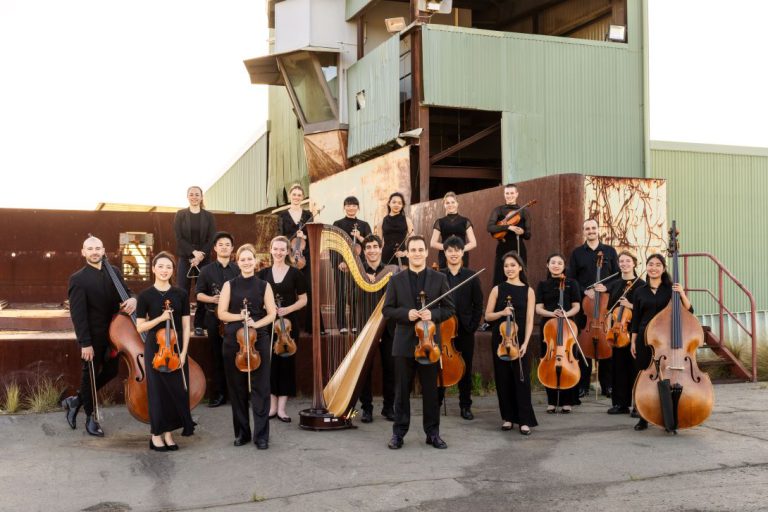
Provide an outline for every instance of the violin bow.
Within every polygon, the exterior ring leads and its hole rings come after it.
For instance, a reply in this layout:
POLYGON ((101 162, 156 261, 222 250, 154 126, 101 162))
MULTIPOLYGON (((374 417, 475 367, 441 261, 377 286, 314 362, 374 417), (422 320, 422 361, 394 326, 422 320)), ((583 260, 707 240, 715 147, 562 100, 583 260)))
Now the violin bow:
POLYGON ((621 299, 624 298, 641 277, 645 274, 646 270, 643 270, 632 282, 630 286, 625 289, 625 290, 619 298, 614 304, 607 312, 605 318, 607 319, 618 304, 621 299))
POLYGON ((584 289, 587 290, 591 289, 597 285, 602 283, 620 274, 620 270, 594 283, 586 288, 584 289))
POLYGON ((482 268, 471 276, 466 279, 457 285, 447 291, 417 311, 420 313, 424 311, 441 300, 443 298, 464 285, 476 277, 486 269, 482 268))
POLYGON ((303 228, 307 223, 312 222, 314 218, 322 212, 325 207, 325 205, 323 205, 315 212, 311 214, 310 218, 303 222, 298 225, 297 230, 298 231, 303 230, 303 228))
POLYGON ((565 322, 569 329, 573 337, 575 342, 579 349, 580 355, 585 364, 588 365, 587 359, 584 355, 578 340, 578 336, 574 331, 572 326, 570 324, 570 319, 566 312, 562 303, 559 304, 559 306, 564 316, 566 322, 565 322))
POLYGON ((400 251, 401 246, 406 242, 411 235, 414 229, 410 229, 407 233, 403 240, 395 246, 395 250, 394 250, 392 255, 385 265, 389 265, 397 252, 400 251))

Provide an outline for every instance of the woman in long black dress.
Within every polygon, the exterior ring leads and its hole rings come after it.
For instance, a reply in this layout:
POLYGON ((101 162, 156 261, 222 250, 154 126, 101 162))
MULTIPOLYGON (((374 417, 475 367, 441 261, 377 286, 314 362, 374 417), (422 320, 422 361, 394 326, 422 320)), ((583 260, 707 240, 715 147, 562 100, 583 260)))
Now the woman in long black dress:
MULTIPOLYGON (((606 412, 610 414, 628 414, 632 398, 632 390, 637 373, 630 351, 629 345, 622 347, 614 346, 612 352, 611 372, 612 390, 612 407, 606 412)), ((633 313, 633 298, 635 291, 645 284, 644 280, 638 279, 635 270, 638 261, 633 254, 627 251, 622 251, 618 256, 618 263, 621 274, 621 279, 616 279, 608 286, 609 298, 608 306, 616 311, 623 306, 623 317, 633 313), (631 287, 627 291, 627 285, 631 287)))
MULTIPOLYGON (((667 306, 672 297, 672 291, 679 292, 682 306, 693 313, 693 308, 682 286, 678 283, 674 283, 666 270, 666 262, 662 254, 653 254, 646 260, 647 283, 636 291, 633 298, 633 316, 631 326, 631 354, 635 359, 637 372, 644 370, 651 364, 652 350, 645 342, 645 331, 650 321, 667 306)), ((641 417, 634 427, 635 430, 644 430, 648 428, 648 422, 641 417)))
MULTIPOLYGON (((543 331, 544 324, 550 319, 564 316, 559 304, 559 291, 560 279, 565 273, 565 259, 560 253, 554 253, 547 258, 548 278, 538 284, 536 292, 536 312, 541 318, 541 329, 542 355, 546 352, 547 345, 544 340, 543 331)), ((578 385, 566 390, 546 389, 548 404, 546 411, 551 414, 556 412, 556 408, 560 405, 562 413, 570 413, 573 405, 579 404, 578 393, 578 385)), ((565 312, 565 316, 572 318, 580 311, 581 292, 577 281, 566 277, 563 304, 563 308, 568 308, 565 312)))
POLYGON ((152 269, 155 276, 154 285, 141 293, 137 301, 137 330, 141 333, 146 332, 145 357, 147 377, 147 391, 151 436, 149 448, 156 451, 174 451, 179 448, 174 442, 171 432, 182 427, 182 436, 191 436, 194 431, 194 423, 191 417, 189 395, 180 370, 164 373, 153 368, 152 361, 158 348, 156 338, 157 332, 165 328, 167 320, 173 320, 172 325, 175 330, 180 359, 184 369, 184 375, 188 376, 187 356, 190 334, 190 309, 187 292, 180 288, 172 286, 170 282, 175 270, 175 258, 167 252, 161 252, 153 258, 152 269), (164 307, 167 300, 172 314, 164 307))
MULTIPOLYGON (((307 243, 306 231, 300 228, 310 221, 312 214, 301 207, 305 197, 305 192, 301 185, 297 183, 291 186, 288 193, 290 204, 289 208, 278 215, 278 233, 288 239, 291 245, 290 252, 292 256, 292 265, 296 265, 295 248, 299 245, 304 245, 301 255, 307 264, 300 270, 307 284, 308 296, 311 284, 310 261, 309 247, 307 243)), ((297 334, 300 326, 307 334, 312 332, 311 306, 306 309, 304 314, 296 316, 300 321, 296 328, 297 334)))
POLYGON ((497 393, 502 421, 501 430, 511 430, 516 422, 519 426, 519 430, 522 435, 531 435, 531 428, 537 424, 531 400, 530 371, 530 356, 527 351, 533 328, 535 301, 534 290, 525 282, 523 262, 515 251, 503 255, 503 268, 507 279, 493 288, 490 293, 485 314, 486 320, 492 323, 492 339, 491 348, 493 352, 494 372, 497 393), (513 315, 518 328, 518 338, 521 361, 503 361, 497 355, 497 350, 502 338, 499 327, 506 319, 507 315, 513 315), (507 307, 507 298, 511 298, 512 307, 507 307))
MULTIPOLYGON (((284 317, 295 326, 299 311, 307 305, 306 283, 303 274, 291 265, 289 246, 289 240, 283 236, 277 236, 270 243, 271 266, 259 271, 259 277, 270 284, 276 301, 279 296, 281 305, 277 310, 277 314, 284 317)), ((281 357, 273 354, 271 359, 270 384, 270 405, 269 418, 275 417, 284 422, 291 422, 291 418, 286 412, 286 405, 289 397, 296 397, 295 356, 281 357)), ((297 342, 297 332, 292 332, 292 338, 297 342)))
POLYGON ((438 250, 438 263, 440 268, 445 268, 447 264, 444 252, 442 241, 447 240, 451 236, 456 236, 462 240, 465 244, 463 259, 464 268, 469 266, 469 251, 475 248, 477 245, 472 224, 469 219, 458 214, 459 204, 455 192, 448 192, 444 197, 443 204, 446 215, 436 220, 433 226, 433 230, 430 243, 430 247, 438 250))
POLYGON ((276 315, 276 308, 271 286, 255 275, 256 261, 256 250, 251 244, 245 244, 238 249, 235 259, 242 274, 224 284, 221 293, 217 312, 220 319, 226 323, 224 341, 222 346, 225 374, 232 408, 235 446, 241 446, 252 440, 248 404, 250 400, 254 418, 253 436, 258 449, 267 449, 269 436, 269 418, 270 368, 269 361, 271 349, 270 338, 271 325, 276 315), (248 388, 249 378, 248 373, 237 368, 235 360, 240 347, 237 340, 237 331, 243 327, 245 317, 244 300, 248 305, 247 327, 256 331, 256 340, 255 347, 261 358, 260 366, 250 372, 251 392, 248 388))
POLYGON ((387 204, 388 213, 380 224, 376 225, 375 234, 381 238, 383 242, 382 255, 382 261, 384 265, 393 264, 399 265, 403 268, 408 266, 408 260, 406 256, 405 244, 406 238, 413 234, 413 225, 410 219, 406 216, 404 211, 405 205, 405 199, 403 194, 399 192, 394 192, 389 197, 387 204))

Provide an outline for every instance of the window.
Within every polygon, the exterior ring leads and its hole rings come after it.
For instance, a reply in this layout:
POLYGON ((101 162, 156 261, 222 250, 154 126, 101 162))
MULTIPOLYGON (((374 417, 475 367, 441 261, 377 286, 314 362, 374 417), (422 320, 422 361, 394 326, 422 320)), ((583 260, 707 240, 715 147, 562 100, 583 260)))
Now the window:
POLYGON ((148 281, 152 275, 150 270, 154 237, 152 233, 136 232, 127 232, 119 234, 121 261, 121 270, 125 279, 135 281, 148 281))

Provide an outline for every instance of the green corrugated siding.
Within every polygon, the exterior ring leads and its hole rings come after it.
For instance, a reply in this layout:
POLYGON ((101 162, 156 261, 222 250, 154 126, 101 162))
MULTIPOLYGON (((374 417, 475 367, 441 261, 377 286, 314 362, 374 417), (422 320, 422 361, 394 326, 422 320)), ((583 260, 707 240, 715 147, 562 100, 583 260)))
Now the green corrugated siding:
POLYGON ((264 209, 275 204, 274 201, 269 202, 267 196, 267 133, 265 133, 226 171, 224 175, 211 186, 205 193, 205 201, 207 208, 214 210, 234 211, 236 213, 253 213, 264 209))
POLYGON ((346 0, 345 11, 346 19, 350 20, 354 17, 364 8, 379 0, 346 0))
POLYGON ((347 153, 350 158, 394 140, 399 135, 399 37, 391 37, 347 70, 348 88, 349 136, 347 153), (358 110, 356 94, 363 91, 365 96, 366 107, 358 110))
MULTIPOLYGON (((565 172, 576 172, 593 175, 643 177, 644 167, 642 48, 639 40, 626 45, 572 39, 429 25, 424 29, 424 87, 425 103, 430 105, 503 111, 502 149, 505 180, 519 181, 565 172)), ((640 2, 630 0, 631 20, 639 27, 640 2)))
POLYGON ((270 204, 285 204, 284 192, 293 183, 300 182, 307 191, 309 182, 303 143, 303 131, 300 127, 296 118, 290 98, 285 87, 281 86, 274 86, 269 88, 269 118, 270 122, 268 176, 267 188, 270 204))
MULTIPOLYGON (((711 152, 659 149, 651 149, 651 177, 666 178, 667 182, 669 220, 676 219, 680 228, 681 252, 709 252, 719 259, 754 294, 760 310, 768 309, 768 290, 764 258, 768 251, 768 218, 762 208, 768 184, 768 156, 733 154, 725 152, 711 152)), ((690 287, 709 288, 717 294, 717 274, 712 264, 695 263, 690 266, 690 287)), ((747 311, 748 303, 733 286, 726 285, 726 304, 732 311, 747 311)), ((696 312, 702 314, 716 311, 712 301, 697 293, 693 297, 696 312)))

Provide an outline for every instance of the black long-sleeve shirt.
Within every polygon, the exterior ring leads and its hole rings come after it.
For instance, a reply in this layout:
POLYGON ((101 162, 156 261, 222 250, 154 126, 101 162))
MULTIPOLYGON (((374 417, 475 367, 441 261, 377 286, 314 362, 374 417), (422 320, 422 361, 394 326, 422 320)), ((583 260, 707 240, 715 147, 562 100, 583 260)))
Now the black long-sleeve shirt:
MULTIPOLYGON (((594 250, 586 243, 574 249, 569 260, 566 272, 567 277, 573 278, 579 283, 582 295, 584 295, 587 288, 593 285, 597 280, 597 253, 603 251, 603 264, 601 268, 601 280, 619 271, 617 254, 614 248, 603 243, 599 243, 594 250)), ((617 276, 603 283, 607 288, 617 276)))
MULTIPOLYGON (((495 223, 502 220, 511 211, 519 209, 519 205, 512 205, 504 204, 493 209, 488 217, 487 230, 492 235, 499 232, 503 232, 508 230, 508 226, 500 226, 495 223)), ((516 226, 524 230, 524 234, 520 235, 521 239, 527 240, 531 239, 530 220, 527 209, 520 211, 520 221, 516 226)), ((514 234, 510 232, 506 238, 509 239, 514 238, 514 234)))
MULTIPOLYGON (((348 234, 352 238, 351 234, 356 224, 360 235, 364 238, 372 233, 370 225, 366 222, 356 218, 345 217, 334 222, 333 226, 340 228, 348 234)), ((360 242, 357 240, 353 240, 356 244, 361 246, 360 242)))
MULTIPOLYGON (((95 345, 104 346, 109 342, 108 330, 112 318, 119 310, 122 299, 106 270, 103 262, 101 270, 89 265, 87 265, 73 274, 69 279, 68 293, 70 308, 70 313, 78 342, 81 347, 87 347, 95 345)), ((132 295, 125 283, 119 270, 113 266, 115 272, 127 295, 132 295)))
MULTIPOLYGON (((640 334, 645 332, 645 330, 650 321, 661 311, 665 308, 671 299, 673 293, 671 284, 666 284, 662 283, 654 294, 648 284, 638 288, 633 295, 633 315, 631 325, 631 332, 639 335, 638 340, 642 343, 643 339, 640 334)), ((693 314, 693 305, 688 309, 693 314)))
MULTIPOLYGON (((240 274, 240 270, 234 262, 229 262, 227 266, 224 266, 217 260, 202 268, 196 282, 195 294, 202 293, 211 296, 219 295, 225 283, 240 274)), ((210 303, 205 304, 207 310, 213 312, 217 304, 210 303)))

